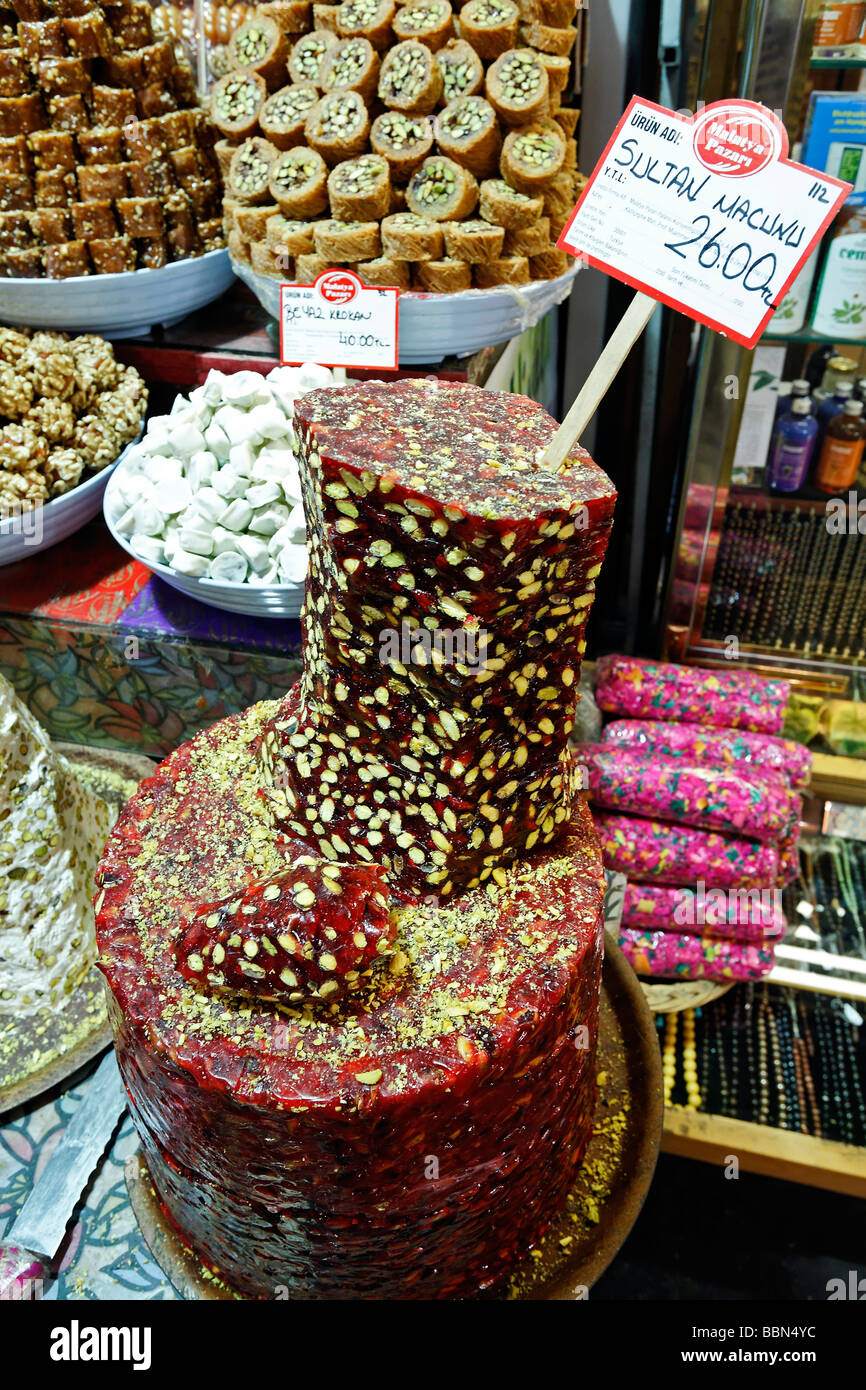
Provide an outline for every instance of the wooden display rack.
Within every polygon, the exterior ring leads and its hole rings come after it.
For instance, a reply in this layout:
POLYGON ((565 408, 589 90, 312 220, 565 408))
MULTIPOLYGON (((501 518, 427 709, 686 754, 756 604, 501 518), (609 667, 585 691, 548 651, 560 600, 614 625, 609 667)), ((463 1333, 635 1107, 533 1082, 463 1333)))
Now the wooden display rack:
POLYGON ((866 1150, 831 1140, 677 1106, 665 1108, 662 1141, 662 1152, 723 1166, 735 1156, 742 1170, 866 1199, 866 1150))

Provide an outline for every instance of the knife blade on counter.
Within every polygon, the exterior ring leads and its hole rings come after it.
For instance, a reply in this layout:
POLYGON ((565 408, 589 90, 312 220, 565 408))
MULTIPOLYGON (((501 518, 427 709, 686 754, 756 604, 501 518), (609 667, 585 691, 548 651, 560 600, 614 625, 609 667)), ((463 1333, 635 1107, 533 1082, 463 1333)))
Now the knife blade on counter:
POLYGON ((26 1286, 36 1287, 62 1244, 68 1224, 82 1193, 105 1150, 126 1107, 127 1099, 113 1048, 105 1056, 91 1079, 85 1095, 13 1224, 0 1244, 0 1299, 26 1297, 26 1286))

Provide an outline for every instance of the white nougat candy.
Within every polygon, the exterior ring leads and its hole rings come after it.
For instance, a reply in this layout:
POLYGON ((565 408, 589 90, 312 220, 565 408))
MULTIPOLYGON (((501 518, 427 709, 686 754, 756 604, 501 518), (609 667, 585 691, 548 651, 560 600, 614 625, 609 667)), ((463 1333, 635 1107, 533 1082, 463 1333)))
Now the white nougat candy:
POLYGON ((186 477, 192 491, 196 492, 209 483, 218 466, 217 458, 211 450, 201 450, 192 455, 186 467, 186 477))
POLYGON ((281 577, 288 583, 302 583, 306 577, 308 564, 308 554, 305 546, 291 545, 282 551, 279 558, 279 569, 281 577))
POLYGON ((119 534, 127 538, 132 536, 136 530, 136 519, 134 505, 125 510, 122 510, 114 522, 115 527, 119 534))
POLYGON ((225 553, 239 553, 239 538, 238 534, 220 525, 216 525, 212 533, 214 550, 214 555, 219 555, 225 553))
POLYGON ((229 465, 225 465, 213 475, 211 482, 212 488, 227 501, 245 496, 247 487, 247 481, 243 476, 236 473, 229 465))
POLYGON ((183 465, 179 459, 171 455, 160 454, 151 457, 146 468, 146 475, 149 483, 155 487, 161 487, 164 483, 181 481, 183 477, 183 465))
POLYGON ((249 421, 256 437, 260 440, 276 440, 285 436, 290 428, 290 423, 283 409, 272 400, 266 404, 256 405, 249 413, 249 421))
POLYGON ((258 509, 251 516, 248 529, 262 536, 270 536, 287 522, 289 514, 289 509, 285 504, 274 502, 258 509))
POLYGON ((304 544, 306 537, 305 515, 303 505, 299 503, 293 507, 289 515, 286 526, 290 541, 294 544, 304 544))
POLYGON ((247 534, 238 536, 238 543, 239 551, 244 555, 252 569, 258 573, 264 572, 269 566, 270 562, 266 543, 256 536, 247 534))
POLYGON ((252 509, 244 499, 238 498, 231 501, 219 519, 220 525, 231 531, 240 532, 245 531, 250 524, 253 516, 252 509))
POLYGON ((180 547, 174 551, 171 563, 173 568, 179 572, 191 577, 201 577, 206 574, 209 564, 209 557, 189 552, 180 547))
POLYGON ((133 549, 145 563, 160 564, 165 563, 165 546, 163 541, 157 538, 140 534, 133 534, 130 539, 130 543, 133 549))
POLYGON ((159 487, 154 496, 154 503, 164 515, 174 515, 183 511, 190 503, 192 499, 192 491, 189 485, 183 478, 169 480, 159 487))
POLYGON ((270 502, 282 500, 282 488, 276 481, 265 481, 255 484, 251 484, 246 491, 246 499, 253 508, 265 507, 270 502))
POLYGON ((202 527, 185 526, 180 529, 180 542, 181 548, 191 553, 210 557, 213 553, 213 545, 212 532, 202 527))
POLYGON ((133 530, 146 535, 157 536, 164 530, 164 524, 162 515, 155 505, 140 499, 131 509, 134 520, 133 530))
POLYGON ((217 522, 220 516, 225 509, 226 500, 214 487, 202 487, 191 500, 188 510, 191 515, 204 519, 212 523, 217 522))
POLYGON ((165 419, 158 417, 149 422, 147 433, 135 448, 137 454, 146 456, 158 453, 163 453, 169 442, 169 428, 165 419))
POLYGON ((221 384, 223 400, 233 406, 251 406, 258 400, 263 380, 261 374, 250 371, 241 371, 224 376, 221 384))
POLYGON ((224 405, 215 412, 211 425, 218 425, 227 437, 230 444, 237 444, 249 439, 253 436, 254 432, 250 427, 247 412, 243 411, 232 405, 224 405))
POLYGON ((298 394, 303 394, 318 389, 333 386, 334 382, 331 371, 327 368, 316 364, 307 363, 302 365, 298 370, 298 394))
POLYGON ((281 583, 278 567, 274 564, 270 564, 266 570, 259 574, 254 571, 248 575, 247 581, 251 586, 258 587, 263 587, 277 585, 281 583))
POLYGON ((225 551, 218 554, 212 559, 208 568, 208 577, 216 581, 227 583, 243 583, 247 576, 248 566, 245 557, 237 551, 225 551))
POLYGON ((227 434, 217 420, 213 419, 204 432, 204 437, 207 448, 219 461, 224 461, 229 458, 230 442, 227 434))
POLYGON ((222 372, 214 369, 209 372, 203 385, 200 389, 204 401, 212 407, 216 407, 225 399, 223 389, 226 378, 222 372))
POLYGON ((246 440, 241 443, 231 447, 229 456, 228 465, 235 473, 248 479, 251 477, 256 457, 256 452, 250 440, 246 440))
POLYGON ((169 443, 172 453, 176 456, 185 457, 189 456, 205 447, 204 435, 196 422, 190 421, 183 421, 171 427, 169 434, 169 443))

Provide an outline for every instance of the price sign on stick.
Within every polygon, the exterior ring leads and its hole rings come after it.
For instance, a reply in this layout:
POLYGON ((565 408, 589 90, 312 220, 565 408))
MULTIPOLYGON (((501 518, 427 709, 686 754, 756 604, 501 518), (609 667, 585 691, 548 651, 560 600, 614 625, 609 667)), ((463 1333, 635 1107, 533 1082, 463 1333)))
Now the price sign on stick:
POLYGON ((765 331, 774 311, 851 190, 851 185, 790 161, 785 127, 769 109, 747 100, 717 101, 693 116, 684 116, 634 96, 617 126, 557 244, 562 249, 638 290, 546 454, 547 466, 558 467, 589 421, 622 362, 659 301, 751 348, 765 331))
POLYGON ((367 288, 352 271, 331 269, 319 275, 313 285, 281 284, 281 363, 295 366, 309 360, 330 367, 353 367, 394 370, 398 368, 398 288, 367 288))

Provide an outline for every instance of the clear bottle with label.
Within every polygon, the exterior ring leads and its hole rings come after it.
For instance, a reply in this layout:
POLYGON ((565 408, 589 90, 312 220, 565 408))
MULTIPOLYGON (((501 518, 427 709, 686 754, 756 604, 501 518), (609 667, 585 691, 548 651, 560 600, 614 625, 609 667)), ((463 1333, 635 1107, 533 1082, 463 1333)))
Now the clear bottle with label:
POLYGON ((792 402, 789 411, 781 415, 777 423, 768 461, 767 484, 774 492, 789 493, 798 491, 805 483, 815 448, 819 425, 811 413, 811 403, 807 398, 797 397, 792 402))
POLYGON ((817 249, 808 259, 804 267, 786 292, 775 311, 766 331, 771 335, 786 336, 800 331, 807 323, 809 301, 818 263, 819 253, 817 249))
POLYGON ((820 385, 823 394, 832 394, 838 385, 849 382, 853 384, 856 380, 856 375, 858 368, 857 359, 833 353, 828 358, 824 367, 820 385))
POLYGON ((858 341, 866 338, 866 207, 843 207, 836 221, 826 252, 813 307, 811 323, 817 333, 831 335, 835 340, 858 341))
POLYGON ((863 402, 849 400, 841 413, 835 416, 828 424, 821 449, 814 484, 822 491, 831 495, 846 491, 855 483, 866 443, 866 425, 862 420, 863 402))

